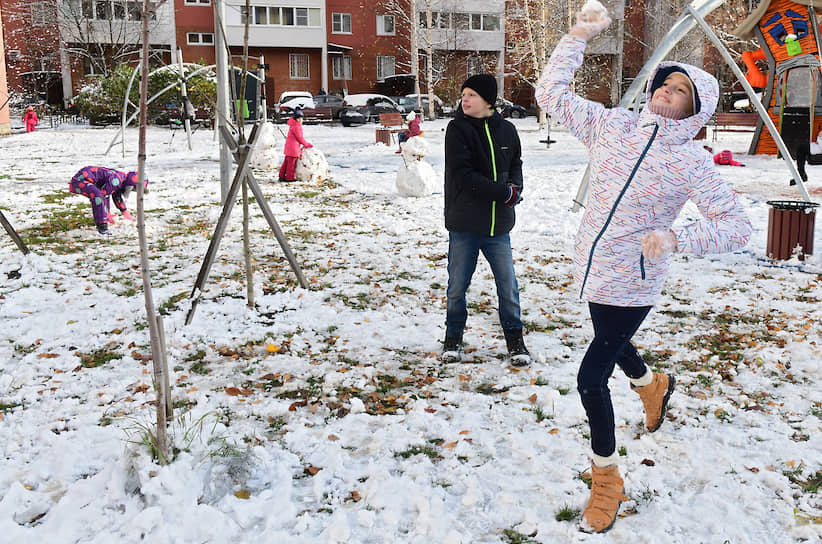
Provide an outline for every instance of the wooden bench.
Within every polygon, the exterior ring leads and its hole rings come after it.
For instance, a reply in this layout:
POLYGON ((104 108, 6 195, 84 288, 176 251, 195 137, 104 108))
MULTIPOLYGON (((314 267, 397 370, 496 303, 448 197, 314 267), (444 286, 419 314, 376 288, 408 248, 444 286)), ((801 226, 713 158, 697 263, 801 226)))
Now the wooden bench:
POLYGON ((380 122, 381 126, 376 128, 376 143, 382 143, 388 146, 391 146, 392 138, 393 134, 400 133, 405 131, 404 124, 403 115, 397 111, 393 113, 384 113, 379 115, 380 122), (392 128, 394 127, 403 127, 401 128, 392 128))
POLYGON ((754 112, 731 112, 727 113, 716 113, 714 117, 713 130, 713 141, 716 141, 718 132, 750 132, 754 131, 760 118, 759 114, 754 112))

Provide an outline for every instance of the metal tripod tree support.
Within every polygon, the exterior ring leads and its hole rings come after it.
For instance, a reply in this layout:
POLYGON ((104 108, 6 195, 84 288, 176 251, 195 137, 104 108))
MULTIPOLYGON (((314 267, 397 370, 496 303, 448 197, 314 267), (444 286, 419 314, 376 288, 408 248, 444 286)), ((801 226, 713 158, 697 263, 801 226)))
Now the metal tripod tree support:
POLYGON ((293 253, 260 188, 249 167, 258 135, 259 124, 255 124, 247 143, 241 143, 225 128, 221 126, 220 135, 223 144, 227 146, 232 152, 237 161, 237 167, 220 216, 211 239, 210 243, 190 297, 192 304, 185 322, 186 326, 191 323, 204 286, 218 251, 219 245, 227 227, 231 211, 237 198, 237 194, 243 183, 247 183, 271 229, 278 241, 288 261, 298 280, 301 287, 308 289, 309 285, 299 266, 293 253))
POLYGON ((25 255, 31 252, 18 234, 2 212, 0 210, 0 222, 5 230, 21 251, 25 255))
MULTIPOLYGON (((723 4, 726 0, 695 0, 689 4, 662 40, 660 45, 644 65, 620 101, 617 107, 628 108, 635 102, 644 90, 648 78, 660 62, 665 58, 681 39, 685 37, 695 26, 699 26, 719 52, 736 76, 771 134, 793 178, 796 182, 805 201, 810 202, 810 198, 793 161, 790 160, 790 154, 779 133, 769 116, 765 107, 761 102, 739 68, 735 63, 724 45, 703 18, 723 4)), ((588 195, 590 176, 590 164, 588 165, 573 202, 572 211, 576 212, 583 207, 588 195)))

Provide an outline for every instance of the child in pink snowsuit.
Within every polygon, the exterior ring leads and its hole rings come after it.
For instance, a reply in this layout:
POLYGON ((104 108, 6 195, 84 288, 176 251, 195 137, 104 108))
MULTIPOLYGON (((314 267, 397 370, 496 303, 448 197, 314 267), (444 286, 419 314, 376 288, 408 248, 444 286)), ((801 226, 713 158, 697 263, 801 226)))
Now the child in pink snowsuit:
POLYGON ((39 121, 37 114, 34 110, 33 106, 28 106, 26 113, 24 114, 23 121, 25 124, 27 133, 34 132, 35 128, 39 121))
MULTIPOLYGON (((109 235, 108 224, 114 224, 114 214, 109 213, 109 195, 125 219, 134 220, 125 204, 125 199, 132 190, 137 187, 137 172, 125 172, 98 166, 85 166, 71 180, 69 186, 70 192, 85 196, 90 199, 95 224, 99 233, 109 235)), ((148 180, 145 180, 145 186, 147 192, 148 180)))
POLYGON ((279 174, 279 181, 284 181, 289 182, 296 181, 295 174, 297 161, 301 155, 303 147, 310 148, 314 146, 303 138, 303 129, 302 125, 304 114, 300 108, 296 108, 292 116, 288 121, 289 131, 286 139, 284 151, 285 156, 279 174))

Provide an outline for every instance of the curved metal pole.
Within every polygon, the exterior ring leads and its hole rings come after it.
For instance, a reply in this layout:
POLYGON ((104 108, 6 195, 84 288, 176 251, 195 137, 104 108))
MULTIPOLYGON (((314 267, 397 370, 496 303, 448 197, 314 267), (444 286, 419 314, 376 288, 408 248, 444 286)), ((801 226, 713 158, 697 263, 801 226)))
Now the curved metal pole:
MULTIPOLYGON (((123 147, 124 145, 124 141, 125 127, 129 125, 139 114, 139 109, 138 109, 128 117, 126 121, 121 124, 121 127, 117 134, 116 133, 104 154, 105 156, 115 144, 118 137, 123 137, 123 147)), ((146 106, 170 89, 178 84, 178 82, 174 82, 164 88, 147 100, 146 106)), ((202 71, 214 68, 214 65, 206 65, 208 66, 203 66, 191 73, 188 77, 192 77, 199 74, 202 71)), ((126 97, 130 96, 131 87, 134 78, 133 75, 126 92, 126 97)), ((167 67, 165 66, 151 72, 148 77, 160 71, 167 69, 167 67)), ((123 116, 125 116, 126 108, 124 104, 123 116)))
MULTIPOLYGON (((647 79, 656 67, 670 52, 697 24, 694 14, 698 15, 700 19, 725 3, 725 0, 696 0, 687 6, 689 11, 683 12, 671 28, 662 39, 659 46, 644 65, 619 102, 618 107, 627 108, 632 104, 644 89, 647 79)), ((571 210, 575 212, 583 206, 588 194, 590 170, 590 163, 582 179, 571 210)))

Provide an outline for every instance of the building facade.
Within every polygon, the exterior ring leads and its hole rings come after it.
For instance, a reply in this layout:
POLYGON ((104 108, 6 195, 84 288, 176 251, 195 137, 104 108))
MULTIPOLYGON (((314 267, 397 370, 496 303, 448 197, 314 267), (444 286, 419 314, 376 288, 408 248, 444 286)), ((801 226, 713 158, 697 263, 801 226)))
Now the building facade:
MULTIPOLYGON (((496 74, 501 95, 527 107, 533 105, 533 85, 538 74, 531 64, 535 54, 545 56, 568 27, 574 9, 571 0, 353 0, 254 0, 247 13, 244 0, 174 0, 161 4, 149 23, 153 65, 171 62, 178 47, 184 61, 215 64, 218 21, 222 22, 233 65, 241 65, 246 21, 248 25, 249 69, 265 66, 268 103, 275 103, 282 92, 295 90, 341 94, 384 91, 387 81, 414 73, 415 59, 422 93, 431 85, 435 93, 451 103, 458 98, 460 84, 470 75, 481 72, 496 74), (543 32, 541 49, 527 43, 531 32, 543 32), (523 20, 532 25, 542 17, 542 29, 523 27, 523 20), (523 15, 524 6, 543 10, 523 15)), ((0 0, 2 25, 6 36, 5 58, 10 89, 29 98, 56 104, 67 101, 79 91, 86 77, 108 73, 116 64, 137 62, 142 20, 136 3, 123 0, 0 0)), ((647 17, 644 0, 606 0, 614 22, 605 35, 589 44, 579 86, 590 98, 614 105, 648 54, 642 40, 647 17)))

